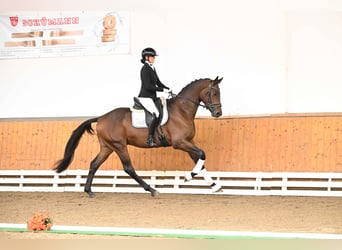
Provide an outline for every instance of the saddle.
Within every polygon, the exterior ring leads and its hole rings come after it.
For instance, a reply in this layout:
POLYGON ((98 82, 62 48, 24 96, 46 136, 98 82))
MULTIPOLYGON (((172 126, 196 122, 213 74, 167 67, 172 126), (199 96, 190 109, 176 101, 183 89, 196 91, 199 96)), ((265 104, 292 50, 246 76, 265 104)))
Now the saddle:
MULTIPOLYGON (((149 110, 147 107, 142 104, 138 97, 134 97, 134 103, 133 107, 130 108, 132 115, 132 123, 133 127, 138 128, 147 128, 152 116, 153 111, 149 110)), ((167 108, 166 101, 164 97, 157 98, 157 102, 156 106, 159 112, 158 123, 158 125, 162 126, 163 125, 167 122, 168 118, 168 113, 167 108)))

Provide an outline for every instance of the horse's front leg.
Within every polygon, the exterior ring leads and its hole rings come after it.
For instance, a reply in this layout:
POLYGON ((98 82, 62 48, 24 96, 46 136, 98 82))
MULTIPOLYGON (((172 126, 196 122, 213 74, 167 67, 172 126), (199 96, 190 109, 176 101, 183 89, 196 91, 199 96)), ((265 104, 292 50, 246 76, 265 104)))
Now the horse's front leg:
POLYGON ((195 165, 192 171, 185 174, 185 182, 189 181, 194 178, 194 177, 200 173, 203 175, 204 179, 211 187, 213 192, 221 192, 222 188, 219 184, 214 181, 207 171, 204 165, 206 158, 205 152, 202 150, 194 146, 196 148, 193 150, 188 152, 193 161, 194 161, 195 165))

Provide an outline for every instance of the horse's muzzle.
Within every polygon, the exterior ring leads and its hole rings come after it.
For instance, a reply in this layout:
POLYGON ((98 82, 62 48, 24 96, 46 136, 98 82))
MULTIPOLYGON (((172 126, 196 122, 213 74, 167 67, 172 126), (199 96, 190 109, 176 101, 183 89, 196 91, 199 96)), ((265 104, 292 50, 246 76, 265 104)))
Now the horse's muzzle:
POLYGON ((211 111, 212 116, 216 118, 220 117, 221 115, 222 117, 222 111, 220 110, 216 110, 212 112, 211 111))
POLYGON ((219 103, 215 104, 211 104, 207 105, 207 107, 210 111, 212 116, 216 118, 220 117, 221 115, 222 117, 222 113, 221 104, 219 103))

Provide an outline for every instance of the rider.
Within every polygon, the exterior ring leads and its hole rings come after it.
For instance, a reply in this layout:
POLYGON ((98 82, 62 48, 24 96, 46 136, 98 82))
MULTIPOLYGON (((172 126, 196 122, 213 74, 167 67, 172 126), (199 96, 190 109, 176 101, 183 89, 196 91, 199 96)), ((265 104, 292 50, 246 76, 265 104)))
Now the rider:
MULTIPOLYGON (((144 65, 142 66, 140 74, 141 80, 141 88, 138 97, 149 98, 156 106, 157 98, 156 92, 160 90, 160 92, 169 90, 169 87, 165 86, 160 80, 157 74, 154 66, 155 58, 157 55, 156 51, 152 48, 149 47, 142 50, 142 57, 141 61, 144 65)), ((155 138, 154 137, 155 131, 158 125, 158 119, 159 113, 156 108, 152 115, 152 121, 149 123, 147 143, 150 147, 156 146, 155 138)))

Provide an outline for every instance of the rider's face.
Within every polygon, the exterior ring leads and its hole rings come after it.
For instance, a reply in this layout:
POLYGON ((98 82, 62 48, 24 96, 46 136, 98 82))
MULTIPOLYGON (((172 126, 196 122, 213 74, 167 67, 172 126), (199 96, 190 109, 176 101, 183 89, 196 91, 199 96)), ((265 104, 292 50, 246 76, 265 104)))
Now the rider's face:
POLYGON ((148 62, 153 64, 155 61, 155 57, 153 56, 148 56, 147 59, 148 62))

